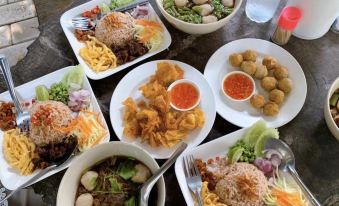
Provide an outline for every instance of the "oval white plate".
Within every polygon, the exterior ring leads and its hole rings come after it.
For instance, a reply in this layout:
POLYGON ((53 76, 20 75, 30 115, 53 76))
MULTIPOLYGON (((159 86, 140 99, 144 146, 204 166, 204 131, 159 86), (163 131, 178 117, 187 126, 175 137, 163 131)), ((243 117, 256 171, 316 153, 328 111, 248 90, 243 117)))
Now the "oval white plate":
POLYGON ((205 112, 205 123, 203 128, 195 130, 189 134, 187 138, 184 140, 188 145, 188 149, 198 145, 206 138, 212 127, 215 120, 216 113, 215 102, 212 90, 202 74, 190 65, 178 61, 168 60, 158 60, 143 64, 129 72, 118 84, 112 96, 110 107, 110 117, 113 129, 119 139, 125 142, 132 142, 138 145, 150 153, 153 158, 160 159, 168 159, 177 147, 177 146, 170 148, 161 147, 155 148, 151 147, 148 143, 141 143, 139 138, 135 139, 127 138, 123 135, 123 122, 122 118, 123 114, 123 107, 122 102, 129 97, 139 100, 144 98, 139 90, 139 87, 149 81, 150 76, 154 74, 157 68, 157 62, 162 61, 168 61, 178 65, 185 71, 184 78, 196 82, 199 87, 201 94, 200 108, 205 112))
MULTIPOLYGON (((217 112, 226 120, 240 127, 248 127, 250 126, 260 119, 264 119, 267 123, 268 127, 279 127, 291 121, 300 111, 305 101, 307 92, 307 86, 305 77, 302 68, 293 56, 283 48, 265 40, 248 38, 250 39, 242 39, 233 41, 219 48, 210 58, 205 68, 204 75, 211 86, 215 96, 217 112), (258 52, 258 59, 268 55, 275 57, 280 64, 288 68, 290 78, 292 79, 294 86, 290 94, 286 95, 285 101, 282 104, 279 114, 275 117, 269 117, 264 115, 250 105, 249 101, 241 103, 235 103, 228 100, 223 96, 220 85, 223 78, 228 72, 239 70, 238 68, 233 68, 228 61, 228 57, 233 53, 241 53, 248 49, 252 49, 258 52)), ((260 81, 256 80, 256 90, 265 96, 267 101, 267 92, 263 91, 260 85, 260 81)))
POLYGON ((151 5, 149 3, 148 5, 150 9, 150 13, 154 16, 164 29, 163 34, 164 32, 164 39, 162 44, 156 51, 149 52, 142 56, 137 58, 130 62, 128 62, 113 69, 111 69, 101 72, 97 73, 92 70, 83 59, 79 54, 79 50, 85 46, 85 44, 77 40, 74 34, 74 29, 71 22, 73 18, 85 11, 90 10, 101 3, 105 3, 109 5, 111 1, 107 0, 93 0, 76 7, 69 10, 62 15, 60 19, 60 23, 65 34, 79 62, 83 67, 86 74, 88 78, 95 80, 99 80, 114 74, 133 65, 162 51, 166 49, 170 46, 172 40, 170 34, 167 29, 158 16, 151 5))

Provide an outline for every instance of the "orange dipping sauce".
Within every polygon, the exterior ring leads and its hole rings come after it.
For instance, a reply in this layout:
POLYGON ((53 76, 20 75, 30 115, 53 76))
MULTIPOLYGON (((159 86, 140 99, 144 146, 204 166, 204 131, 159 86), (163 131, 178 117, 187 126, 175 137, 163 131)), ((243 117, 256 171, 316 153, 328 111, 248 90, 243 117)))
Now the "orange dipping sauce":
POLYGON ((238 100, 242 100, 247 98, 251 95, 254 90, 254 86, 253 83, 250 78, 243 74, 237 73, 233 74, 232 74, 227 77, 226 78, 223 83, 223 89, 226 94, 232 98, 238 100))
POLYGON ((170 91, 170 100, 172 104, 176 107, 180 109, 188 109, 195 105, 199 99, 199 92, 196 88, 196 87, 189 83, 183 82, 184 83, 179 83, 174 86, 173 87, 170 91))

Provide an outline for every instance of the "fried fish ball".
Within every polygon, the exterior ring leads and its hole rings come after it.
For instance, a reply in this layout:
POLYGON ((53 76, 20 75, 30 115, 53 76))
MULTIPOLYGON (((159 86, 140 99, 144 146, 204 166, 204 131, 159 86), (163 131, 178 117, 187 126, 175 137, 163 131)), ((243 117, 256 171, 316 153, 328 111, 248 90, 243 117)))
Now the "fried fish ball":
POLYGON ((265 104, 263 108, 263 113, 268 116, 276 116, 279 112, 279 108, 278 104, 277 104, 273 102, 269 102, 265 104))
POLYGON ((255 62, 257 57, 257 52, 253 50, 246 50, 242 55, 244 60, 247 61, 251 61, 255 62))
POLYGON ((258 64, 256 70, 255 74, 254 75, 255 78, 257 79, 261 79, 267 76, 268 75, 268 71, 266 67, 267 66, 261 65, 263 64, 258 64))
POLYGON ((257 95, 252 96, 250 100, 251 105, 256 108, 258 109, 263 107, 264 106, 266 102, 264 96, 259 94, 255 94, 257 95))
POLYGON ((253 75, 254 75, 256 71, 256 67, 257 67, 255 63, 250 61, 244 61, 240 64, 242 65, 240 66, 243 71, 248 74, 252 76, 253 75))
POLYGON ((284 100, 285 95, 284 92, 278 89, 276 89, 272 90, 269 94, 269 100, 278 104, 281 104, 284 100))
POLYGON ((266 66, 268 70, 270 70, 274 68, 278 63, 277 59, 271 56, 267 56, 263 58, 262 63, 262 64, 266 66))
POLYGON ((243 56, 241 54, 235 53, 233 55, 232 53, 229 57, 229 60, 230 64, 234 67, 240 67, 240 66, 243 61, 243 56))
POLYGON ((288 76, 288 69, 280 65, 277 65, 274 69, 274 75, 276 79, 280 80, 284 78, 287 78, 288 76))
POLYGON ((283 92, 288 93, 292 90, 293 86, 293 83, 291 79, 289 78, 284 78, 278 81, 278 88, 283 91, 283 92))
POLYGON ((265 91, 270 91, 276 88, 277 80, 273 77, 264 77, 261 81, 261 85, 263 89, 267 90, 265 91))

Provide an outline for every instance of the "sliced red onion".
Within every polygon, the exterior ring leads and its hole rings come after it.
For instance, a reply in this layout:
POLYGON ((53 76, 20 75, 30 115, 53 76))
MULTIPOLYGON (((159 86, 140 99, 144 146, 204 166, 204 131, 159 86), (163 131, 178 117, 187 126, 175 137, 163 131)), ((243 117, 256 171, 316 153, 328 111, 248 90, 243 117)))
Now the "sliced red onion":
POLYGON ((89 106, 91 98, 91 93, 87 90, 78 90, 80 91, 75 91, 71 92, 69 96, 69 100, 68 105, 71 110, 75 112, 79 112, 80 110, 85 108, 89 106))
POLYGON ((131 14, 133 18, 137 18, 135 19, 142 17, 147 16, 149 12, 149 8, 146 6, 137 6, 133 11, 131 14))
POLYGON ((282 155, 276 150, 272 149, 268 149, 263 151, 265 155, 266 158, 269 159, 270 159, 273 154, 278 155, 280 159, 282 159, 282 155))
POLYGON ((264 159, 260 157, 257 157, 254 162, 254 165, 258 167, 259 169, 263 163, 264 159))
POLYGON ((272 163, 268 160, 264 160, 262 166, 262 171, 266 174, 267 174, 273 171, 272 163))
POLYGON ((272 154, 270 159, 269 159, 274 167, 277 168, 278 168, 281 163, 282 159, 279 157, 282 157, 276 154, 272 154))

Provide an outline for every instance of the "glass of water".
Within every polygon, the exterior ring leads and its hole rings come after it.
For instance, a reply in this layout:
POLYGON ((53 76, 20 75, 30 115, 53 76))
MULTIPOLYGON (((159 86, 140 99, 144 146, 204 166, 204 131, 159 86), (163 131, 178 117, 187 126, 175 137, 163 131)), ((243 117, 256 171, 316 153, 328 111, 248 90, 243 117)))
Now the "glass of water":
POLYGON ((270 20, 273 16, 275 12, 279 5, 280 1, 281 0, 247 0, 245 11, 248 18, 258 23, 264 23, 270 20))

